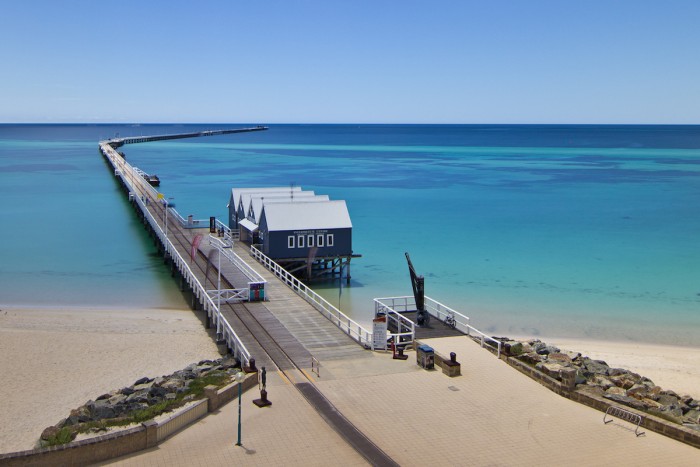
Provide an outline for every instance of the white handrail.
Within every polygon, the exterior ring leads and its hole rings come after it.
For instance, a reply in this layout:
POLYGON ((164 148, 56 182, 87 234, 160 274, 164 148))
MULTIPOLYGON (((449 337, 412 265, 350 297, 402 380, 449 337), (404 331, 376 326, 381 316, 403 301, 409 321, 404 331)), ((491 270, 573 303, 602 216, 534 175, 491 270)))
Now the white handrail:
POLYGON ((291 274, 255 247, 251 247, 250 254, 259 262, 272 272, 288 286, 315 308, 324 316, 353 339, 359 343, 367 347, 371 347, 372 339, 372 334, 366 329, 346 315, 291 274))
MULTIPOLYGON (((455 328, 470 336, 474 333, 479 336, 482 348, 487 341, 497 348, 497 355, 499 359, 502 351, 502 342, 485 334, 469 324, 470 318, 463 314, 425 295, 424 302, 426 311, 431 315, 444 322, 449 315, 455 319, 455 328)), ((374 302, 379 301, 385 304, 391 304, 390 307, 398 312, 415 311, 416 308, 414 296, 399 296, 397 297, 376 298, 374 302)))
POLYGON ((233 264, 240 269, 243 273, 251 282, 262 283, 267 283, 267 281, 256 271, 234 252, 230 248, 231 244, 228 244, 223 240, 210 234, 209 239, 210 244, 214 245, 214 244, 218 245, 218 250, 222 252, 225 257, 233 264))
MULTIPOLYGON (((388 320, 393 320, 396 324, 396 333, 390 332, 389 333, 394 343, 398 345, 403 342, 401 338, 404 337, 409 337, 409 343, 415 341, 415 323, 394 309, 395 302, 392 300, 391 306, 390 305, 381 301, 384 299, 374 299, 375 307, 375 318, 382 312, 388 320), (407 328, 407 332, 403 330, 407 328)), ((406 304, 399 303, 399 305, 404 305, 404 309, 406 304)))
MULTIPOLYGON (((230 324, 220 312, 216 304, 211 298, 201 283, 194 274, 186 261, 182 258, 177 250, 165 233, 164 229, 151 213, 140 196, 133 196, 152 228, 163 244, 167 252, 176 263, 198 298, 203 301, 205 311, 213 310, 212 317, 215 322, 220 318, 223 325, 224 335, 229 337, 228 341, 233 345, 234 356, 247 365, 251 357, 250 353, 235 332, 230 324)), ((122 173, 119 175, 132 193, 137 192, 132 182, 134 177, 132 176, 130 181, 124 170, 126 168, 129 174, 133 173, 132 167, 107 144, 101 142, 100 146, 116 170, 118 165, 122 173)), ((157 195, 158 191, 144 182, 139 181, 142 192, 144 187, 150 188, 157 195)))

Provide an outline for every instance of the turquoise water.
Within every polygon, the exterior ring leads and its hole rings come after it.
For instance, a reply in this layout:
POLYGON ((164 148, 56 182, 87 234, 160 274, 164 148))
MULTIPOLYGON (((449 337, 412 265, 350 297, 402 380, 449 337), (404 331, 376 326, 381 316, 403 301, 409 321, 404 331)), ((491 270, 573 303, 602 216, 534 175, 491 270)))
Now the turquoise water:
MULTIPOLYGON (((359 321, 371 320, 374 297, 411 294, 404 252, 408 251, 418 272, 426 277, 426 294, 470 316, 474 325, 490 333, 580 337, 700 345, 700 205, 700 126, 430 126, 274 125, 266 132, 132 145, 122 148, 131 163, 162 178, 161 191, 173 200, 182 216, 226 218, 230 187, 294 184, 347 202, 354 226, 354 251, 364 256, 352 262, 352 282, 339 293, 337 284, 317 285, 318 291, 359 321)), ((192 131, 200 126, 74 126, 0 126, 0 207, 4 217, 0 269, 0 303, 32 305, 186 306, 98 153, 96 141, 119 132, 122 136, 192 131)))

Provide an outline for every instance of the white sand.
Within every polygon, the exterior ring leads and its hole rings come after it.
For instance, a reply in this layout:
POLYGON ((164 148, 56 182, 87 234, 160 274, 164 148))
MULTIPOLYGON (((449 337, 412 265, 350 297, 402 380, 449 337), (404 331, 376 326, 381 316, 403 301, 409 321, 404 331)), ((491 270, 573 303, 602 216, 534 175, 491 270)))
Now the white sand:
MULTIPOLYGON (((624 368, 649 378, 657 385, 665 389, 670 389, 681 395, 689 394, 695 398, 700 398, 700 348, 694 347, 684 347, 626 342, 613 342, 568 338, 544 337, 536 337, 548 344, 554 345, 562 349, 578 352, 593 359, 604 360, 610 367, 624 368)), ((516 338, 523 340, 530 339, 524 335, 516 338)))
POLYGON ((71 410, 104 393, 130 385, 143 376, 153 377, 171 373, 203 359, 220 358, 215 345, 196 314, 190 310, 174 309, 117 310, 113 309, 23 309, 2 307, 0 314, 0 349, 2 373, 0 379, 0 452, 5 453, 33 448, 43 429, 68 416, 71 410))

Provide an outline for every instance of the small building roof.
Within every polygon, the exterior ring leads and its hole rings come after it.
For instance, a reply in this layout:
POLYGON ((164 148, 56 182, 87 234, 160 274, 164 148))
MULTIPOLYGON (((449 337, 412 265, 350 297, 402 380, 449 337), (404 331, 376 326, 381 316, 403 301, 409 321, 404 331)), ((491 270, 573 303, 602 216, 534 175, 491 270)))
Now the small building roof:
POLYGON ((314 202, 329 201, 328 195, 315 195, 313 191, 303 191, 299 192, 295 192, 293 196, 288 193, 284 195, 280 195, 276 194, 268 196, 255 197, 251 198, 249 210, 247 212, 248 215, 252 215, 252 220, 255 222, 259 222, 262 211, 263 205, 270 203, 308 202, 314 202))
POLYGON ((242 219, 244 220, 239 221, 239 225, 243 227, 247 230, 251 232, 254 232, 258 230, 258 225, 254 223, 247 219, 242 219))
POLYGON ((335 201, 314 202, 265 203, 260 218, 265 218, 268 231, 280 231, 295 230, 352 228, 352 223, 344 200, 333 200, 335 201))
MULTIPOLYGON (((243 193, 260 192, 262 193, 267 192, 292 192, 290 191, 298 192, 302 190, 300 186, 288 186, 286 187, 264 187, 252 188, 248 187, 244 188, 232 188, 231 192, 231 196, 229 200, 227 207, 231 208, 231 200, 234 204, 233 208, 238 209, 241 196, 243 193)), ((244 205, 247 206, 247 203, 244 205)))

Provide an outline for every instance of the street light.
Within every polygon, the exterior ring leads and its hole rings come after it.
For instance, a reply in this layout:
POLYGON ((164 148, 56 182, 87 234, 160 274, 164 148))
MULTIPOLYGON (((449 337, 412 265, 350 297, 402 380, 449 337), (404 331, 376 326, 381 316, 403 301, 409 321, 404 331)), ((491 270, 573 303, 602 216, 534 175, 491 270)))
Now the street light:
POLYGON ((236 446, 241 446, 241 413, 242 401, 241 403, 242 395, 242 383, 245 377, 245 373, 240 371, 235 374, 235 379, 238 383, 238 398, 239 402, 238 413, 238 437, 237 441, 236 446))
POLYGON ((166 239, 168 236, 168 215, 169 201, 167 200, 173 200, 174 198, 175 197, 171 197, 169 198, 163 198, 163 202, 165 207, 164 214, 164 219, 165 233, 166 239))

